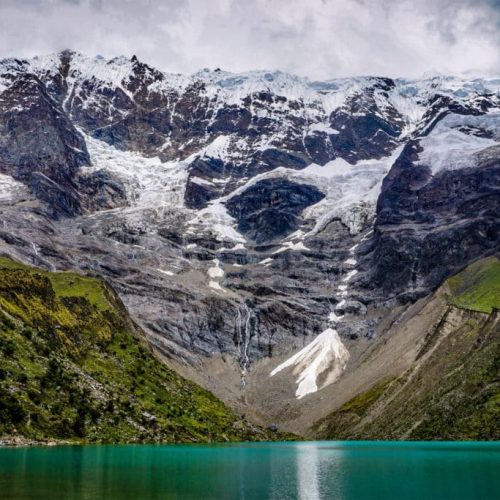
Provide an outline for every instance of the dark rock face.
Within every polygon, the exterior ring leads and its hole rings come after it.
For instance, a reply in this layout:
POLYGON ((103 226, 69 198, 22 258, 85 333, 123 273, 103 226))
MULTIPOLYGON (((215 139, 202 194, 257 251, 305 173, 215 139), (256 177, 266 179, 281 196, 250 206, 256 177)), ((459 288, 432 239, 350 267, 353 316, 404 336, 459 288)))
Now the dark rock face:
POLYGON ((228 194, 228 184, 234 188, 234 182, 229 182, 235 166, 219 159, 206 157, 208 158, 198 158, 193 161, 190 166, 190 174, 187 185, 184 199, 187 207, 198 209, 205 207, 209 201, 228 194))
POLYGON ((300 222, 300 213, 307 207, 319 201, 324 198, 324 194, 312 185, 300 184, 283 179, 270 179, 258 182, 244 191, 241 195, 233 196, 226 204, 228 211, 237 221, 239 230, 257 243, 261 243, 284 237, 297 229, 300 222))
POLYGON ((56 219, 60 216, 71 216, 81 212, 81 207, 79 197, 77 192, 73 187, 69 188, 64 188, 59 184, 43 174, 39 172, 34 172, 30 177, 30 188, 38 199, 46 203, 51 212, 51 216, 56 219))
POLYGON ((380 109, 375 98, 375 92, 381 92, 386 96, 388 91, 394 88, 394 82, 389 79, 382 79, 364 92, 349 99, 344 107, 334 111, 330 116, 330 125, 339 132, 330 136, 330 141, 337 156, 341 157, 352 163, 361 159, 374 158, 381 158, 388 155, 396 146, 404 124, 400 113, 392 106, 380 109))
POLYGON ((17 78, 9 88, 0 95, 0 171, 28 184, 36 195, 50 206, 55 216, 60 215, 73 215, 80 212, 81 208, 74 177, 79 168, 91 164, 85 141, 56 102, 50 97, 41 81, 35 75, 27 74, 17 78))
POLYGON ((33 75, 28 74, 18 78, 0 97, 0 123, 1 131, 0 160, 3 170, 19 179, 27 179, 35 169, 40 172, 51 177, 55 181, 64 181, 73 175, 81 165, 91 165, 85 142, 66 115, 50 97, 39 79, 33 75))
POLYGON ((90 173, 80 172, 76 179, 78 184, 78 190, 80 197, 84 201, 86 209, 92 212, 114 208, 126 205, 127 200, 125 187, 121 181, 113 176, 107 171, 102 170, 90 173))
POLYGON ((0 164, 4 172, 22 180, 28 179, 34 171, 42 173, 55 181, 65 182, 74 175, 78 168, 84 165, 90 165, 90 160, 84 139, 77 131, 62 109, 50 97, 41 81, 33 75, 28 74, 18 78, 0 97, 0 164))
POLYGON ((420 148, 417 142, 409 144, 384 181, 381 195, 378 201, 373 248, 374 285, 382 287, 386 294, 399 294, 403 297, 415 298, 438 286, 444 279, 462 268, 467 262, 496 251, 500 243, 500 220, 499 216, 500 198, 500 148, 495 148, 478 160, 477 168, 444 171, 432 176, 430 166, 414 164, 420 148))

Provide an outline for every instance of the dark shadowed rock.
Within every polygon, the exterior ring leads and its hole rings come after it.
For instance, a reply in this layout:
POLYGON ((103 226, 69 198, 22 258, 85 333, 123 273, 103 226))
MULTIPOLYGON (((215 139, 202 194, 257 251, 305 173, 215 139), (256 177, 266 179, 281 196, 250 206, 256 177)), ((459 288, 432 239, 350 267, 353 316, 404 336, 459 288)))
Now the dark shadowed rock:
POLYGON ((318 189, 310 185, 297 183, 283 179, 270 179, 257 182, 242 193, 231 198, 226 204, 228 211, 237 220, 239 230, 258 243, 273 240, 287 235, 296 229, 301 220, 300 215, 303 209, 321 200, 325 196, 318 189))

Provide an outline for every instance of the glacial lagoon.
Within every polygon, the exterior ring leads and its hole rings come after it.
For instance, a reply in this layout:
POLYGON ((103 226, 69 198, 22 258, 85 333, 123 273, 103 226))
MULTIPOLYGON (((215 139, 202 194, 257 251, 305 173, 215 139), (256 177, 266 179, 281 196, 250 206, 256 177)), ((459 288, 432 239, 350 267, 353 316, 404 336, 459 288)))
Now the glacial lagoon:
POLYGON ((389 499, 500 499, 500 443, 454 442, 302 442, 298 443, 246 443, 215 445, 126 445, 68 446, 0 449, 0 496, 1 500, 46 499, 248 499, 336 499, 340 500, 389 499))

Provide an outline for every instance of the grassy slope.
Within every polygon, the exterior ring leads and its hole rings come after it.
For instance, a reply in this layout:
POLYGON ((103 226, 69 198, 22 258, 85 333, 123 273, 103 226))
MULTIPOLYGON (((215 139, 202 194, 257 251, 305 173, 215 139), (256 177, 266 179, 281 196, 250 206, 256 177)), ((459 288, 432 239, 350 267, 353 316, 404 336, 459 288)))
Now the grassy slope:
POLYGON ((255 428, 237 416, 213 395, 181 377, 157 360, 136 330, 120 301, 104 281, 71 273, 52 273, 36 270, 0 256, 0 436, 16 434, 35 440, 58 439, 94 442, 193 442, 270 439, 278 437, 255 428))
POLYGON ((317 427, 318 435, 323 438, 333 439, 411 439, 434 440, 438 439, 485 440, 500 439, 500 335, 498 311, 500 298, 500 262, 495 258, 488 258, 475 263, 462 272, 448 280, 450 306, 443 316, 443 320, 427 336, 413 367, 398 378, 380 381, 345 404, 320 422, 317 427))
POLYGON ((451 292, 450 302, 460 308, 487 313, 491 313, 493 308, 500 309, 500 261, 494 257, 490 257, 474 263, 460 273, 448 280, 448 284, 450 288, 451 292))

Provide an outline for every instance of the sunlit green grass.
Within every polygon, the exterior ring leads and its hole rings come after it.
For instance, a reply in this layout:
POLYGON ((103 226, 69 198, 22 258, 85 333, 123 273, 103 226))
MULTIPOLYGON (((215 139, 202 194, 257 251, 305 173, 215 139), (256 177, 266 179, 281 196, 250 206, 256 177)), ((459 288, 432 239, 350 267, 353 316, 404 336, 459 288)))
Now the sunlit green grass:
POLYGON ((0 268, 9 269, 13 269, 28 270, 46 277, 49 279, 55 292, 58 297, 83 297, 102 311, 109 310, 111 306, 107 297, 108 293, 105 285, 103 281, 99 279, 84 276, 74 272, 48 272, 40 269, 36 269, 21 263, 15 261, 5 256, 0 256, 0 268))
POLYGON ((452 295, 450 296, 451 303, 461 308, 487 313, 491 313, 493 308, 500 309, 500 261, 495 257, 491 257, 474 263, 458 274, 454 276, 447 281, 452 295))

